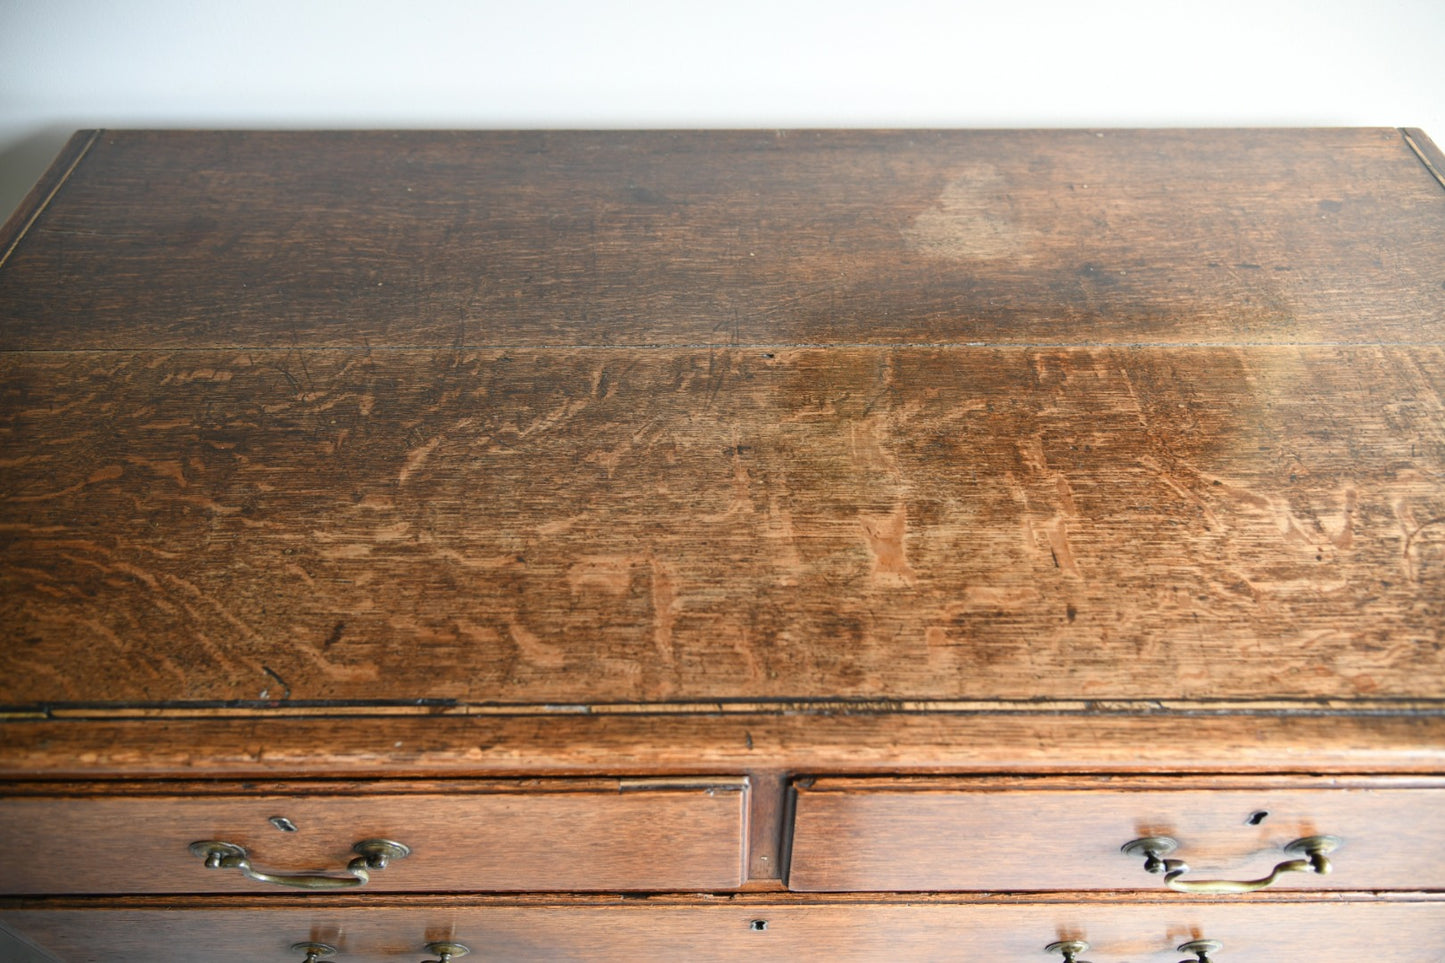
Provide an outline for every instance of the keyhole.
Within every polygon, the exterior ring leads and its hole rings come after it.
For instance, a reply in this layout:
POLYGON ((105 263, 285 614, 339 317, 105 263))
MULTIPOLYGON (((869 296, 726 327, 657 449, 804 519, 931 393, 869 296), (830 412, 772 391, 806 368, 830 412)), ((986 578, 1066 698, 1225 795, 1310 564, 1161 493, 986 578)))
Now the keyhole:
POLYGON ((1251 814, 1247 819, 1247 824, 1253 826, 1257 826, 1263 823, 1269 817, 1269 812, 1265 810, 1260 810, 1251 814))
POLYGON ((297 832, 298 828, 294 823, 284 816, 273 816, 268 820, 272 825, 279 830, 285 832, 297 832))
POLYGON ((754 931, 765 931, 768 927, 768 921, 763 919, 755 919, 750 922, 750 929, 754 931))

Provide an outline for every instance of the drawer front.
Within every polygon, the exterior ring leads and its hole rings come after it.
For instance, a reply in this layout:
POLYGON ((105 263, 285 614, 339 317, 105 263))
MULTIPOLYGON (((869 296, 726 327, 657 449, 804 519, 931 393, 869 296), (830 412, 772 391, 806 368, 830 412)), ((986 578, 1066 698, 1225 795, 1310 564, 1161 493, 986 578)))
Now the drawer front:
POLYGON ((255 871, 277 875, 318 874, 345 877, 357 842, 378 838, 403 843, 411 853, 371 873, 364 892, 729 889, 742 883, 746 785, 741 779, 696 783, 593 781, 573 787, 559 780, 538 784, 433 787, 433 791, 328 793, 322 787, 293 786, 282 792, 233 795, 33 795, 0 799, 0 835, 25 845, 0 848, 0 892, 11 894, 282 892, 286 887, 247 879, 237 867, 207 868, 190 844, 208 840, 242 847, 255 871))
POLYGON ((1312 963, 1438 963, 1445 958, 1445 902, 1258 903, 1249 905, 1113 905, 842 902, 792 903, 743 898, 724 905, 638 900, 630 904, 478 905, 387 905, 365 910, 290 905, 285 908, 40 910, 0 912, 0 923, 64 963, 194 963, 198 958, 219 963, 300 963, 304 954, 290 951, 295 943, 314 940, 337 948, 337 963, 416 963, 431 941, 453 941, 473 950, 468 959, 518 961, 702 961, 787 959, 845 961, 917 960, 1043 963, 1064 958, 1044 951, 1054 941, 1079 938, 1089 942, 1088 963, 1178 963, 1181 943, 1203 938, 1223 943, 1217 963, 1279 963, 1307 959, 1312 963))
POLYGON ((1000 789, 967 780, 877 780, 821 779, 797 785, 789 887, 802 892, 885 891, 1034 891, 1163 889, 1163 877, 1145 871, 1145 856, 1122 854, 1121 847, 1141 837, 1169 837, 1179 848, 1164 858, 1182 860, 1189 868, 1177 881, 1220 880, 1248 881, 1267 877, 1278 864, 1299 858, 1285 849, 1294 840, 1322 835, 1339 837, 1329 874, 1290 871, 1280 875, 1271 890, 1440 890, 1445 882, 1445 788, 1371 787, 1367 784, 1322 788, 1173 788, 1168 782, 1123 788, 1026 788, 1026 783, 1000 789))

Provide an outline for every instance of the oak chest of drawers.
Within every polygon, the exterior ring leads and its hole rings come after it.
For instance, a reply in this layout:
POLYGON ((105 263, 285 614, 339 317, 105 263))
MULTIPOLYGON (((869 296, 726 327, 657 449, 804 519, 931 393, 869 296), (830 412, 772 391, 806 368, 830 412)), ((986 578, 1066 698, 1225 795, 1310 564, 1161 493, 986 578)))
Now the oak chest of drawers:
POLYGON ((1445 159, 1418 130, 562 133, 81 132, 0 235, 0 825, 0 956, 78 961, 489 959, 902 959, 1119 962, 1445 961, 1445 159))

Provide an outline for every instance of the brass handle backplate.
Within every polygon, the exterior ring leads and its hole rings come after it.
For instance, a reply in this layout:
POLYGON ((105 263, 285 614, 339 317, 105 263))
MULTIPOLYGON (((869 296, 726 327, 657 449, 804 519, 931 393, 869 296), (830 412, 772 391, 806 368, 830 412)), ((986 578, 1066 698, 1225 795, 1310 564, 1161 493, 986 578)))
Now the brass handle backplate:
POLYGON ((1250 880, 1195 880, 1181 879, 1190 869, 1183 860, 1163 858, 1178 848, 1178 842, 1171 837, 1153 836, 1133 840, 1121 848, 1126 855, 1144 856, 1144 868, 1151 873, 1163 873, 1165 885, 1175 891, 1185 893, 1223 894, 1254 892, 1268 887, 1288 872, 1311 872, 1322 875, 1330 873, 1333 867, 1327 856, 1342 844, 1340 837, 1317 835, 1294 840, 1284 847, 1284 853, 1301 857, 1278 863, 1266 877, 1250 880))
POLYGON ((190 852, 203 860, 206 867, 213 869, 236 869, 249 879, 272 884, 312 890, 326 890, 360 887, 369 881, 371 872, 385 869, 391 860, 403 858, 411 853, 409 847, 394 841, 382 839, 368 839, 354 844, 353 849, 358 855, 347 864, 345 871, 348 875, 295 874, 270 873, 255 869, 244 847, 224 841, 196 841, 189 846, 190 852))
POLYGON ((1089 950, 1090 944, 1084 940, 1075 939, 1055 942, 1045 947, 1045 952, 1062 954, 1063 958, 1062 963, 1088 963, 1078 959, 1078 955, 1089 950))
MULTIPOLYGON (((1181 952, 1197 954, 1194 960, 1180 961, 1180 963, 1213 963, 1210 954, 1223 950, 1223 944, 1214 940, 1200 939, 1187 942, 1176 948, 1181 952)), ((1078 955, 1090 950, 1090 944, 1084 940, 1075 939, 1050 943, 1044 952, 1062 954, 1063 958, 1062 963, 1088 963, 1078 959, 1078 955)), ((445 961, 428 961, 428 963, 445 963, 445 961)))
POLYGON ((426 952, 438 954, 439 959, 424 961, 422 963, 450 963, 455 959, 470 954, 470 949, 463 944, 452 942, 432 942, 427 944, 425 948, 426 952))
POLYGON ((1180 952, 1195 954, 1196 959, 1180 961, 1178 963, 1213 963, 1210 954, 1220 952, 1223 948, 1223 944, 1219 941, 1203 939, 1186 942, 1176 948, 1180 952))
POLYGON ((306 953, 304 963, 317 963, 322 959, 334 956, 337 952, 336 948, 328 944, 311 941, 295 943, 291 947, 292 952, 306 953))

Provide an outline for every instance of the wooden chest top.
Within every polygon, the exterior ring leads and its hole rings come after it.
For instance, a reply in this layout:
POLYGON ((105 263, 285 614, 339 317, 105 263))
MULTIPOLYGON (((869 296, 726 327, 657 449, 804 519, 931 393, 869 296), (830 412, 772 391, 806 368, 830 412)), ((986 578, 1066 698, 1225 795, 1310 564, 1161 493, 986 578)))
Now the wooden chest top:
POLYGON ((1440 153, 1418 131, 541 133, 81 133, 0 239, 0 701, 13 714, 187 707, 259 713, 282 706, 469 711, 645 706, 928 707, 1126 701, 1149 707, 1257 704, 1438 710, 1445 683, 1445 194, 1440 153))

